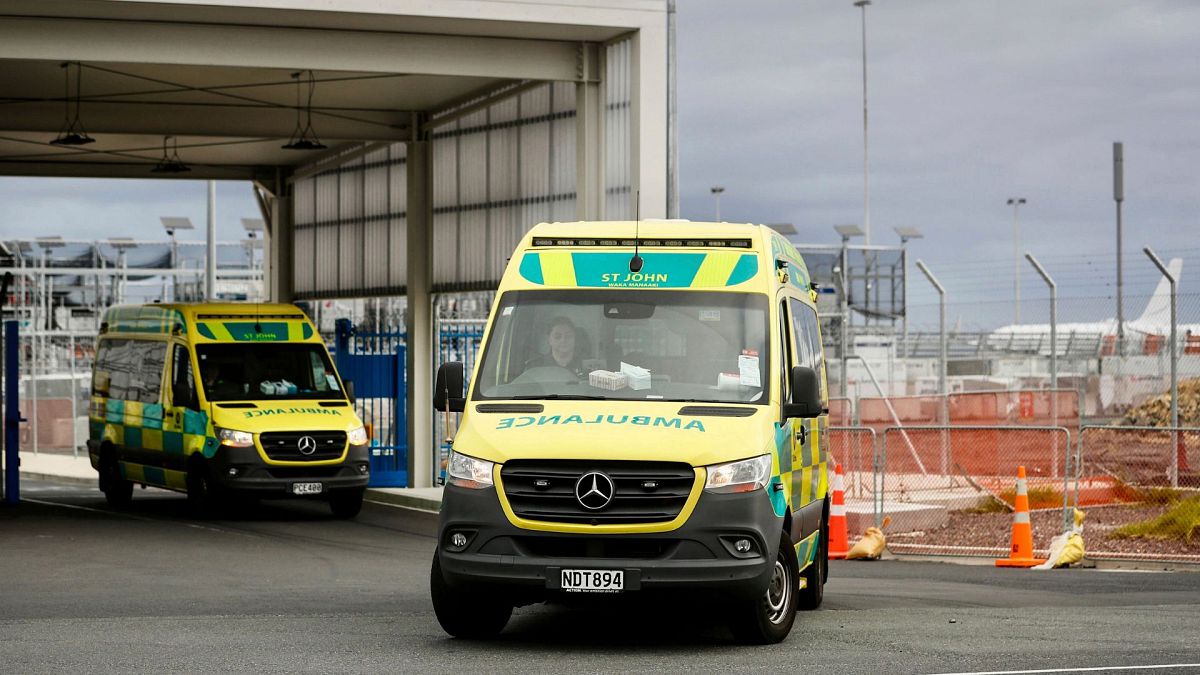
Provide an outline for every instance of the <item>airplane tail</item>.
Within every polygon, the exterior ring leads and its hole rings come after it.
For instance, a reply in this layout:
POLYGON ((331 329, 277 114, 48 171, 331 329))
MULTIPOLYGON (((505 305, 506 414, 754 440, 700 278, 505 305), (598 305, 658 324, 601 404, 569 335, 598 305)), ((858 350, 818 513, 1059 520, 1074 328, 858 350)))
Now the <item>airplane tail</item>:
MULTIPOLYGON (((1170 285, 1166 278, 1162 278, 1159 282, 1142 315, 1137 319, 1135 323, 1154 325, 1170 325, 1170 285)), ((1181 258, 1172 258, 1168 263, 1167 268, 1178 284, 1180 280, 1183 262, 1181 258)))

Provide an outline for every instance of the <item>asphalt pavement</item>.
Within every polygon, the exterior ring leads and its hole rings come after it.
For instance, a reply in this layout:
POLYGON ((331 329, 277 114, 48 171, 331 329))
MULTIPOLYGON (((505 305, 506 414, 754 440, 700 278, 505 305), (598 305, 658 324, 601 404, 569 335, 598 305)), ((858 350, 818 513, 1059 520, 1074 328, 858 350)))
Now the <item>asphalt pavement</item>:
MULTIPOLYGON (((625 597, 601 605, 524 607, 519 609, 500 639, 486 643, 449 639, 436 623, 427 591, 436 515, 370 502, 355 521, 334 520, 323 503, 267 502, 235 519, 199 520, 189 516, 180 494, 138 489, 129 508, 114 512, 95 489, 46 481, 24 481, 20 508, 0 508, 0 672, 408 672, 819 671, 829 673, 934 673, 1163 666, 1200 663, 1200 574, 1189 572, 1074 570, 1039 572, 937 562, 834 562, 822 610, 801 614, 789 640, 772 647, 739 647, 699 596, 689 607, 625 597)), ((1195 666, 1149 669, 1136 672, 1200 672, 1195 666)))

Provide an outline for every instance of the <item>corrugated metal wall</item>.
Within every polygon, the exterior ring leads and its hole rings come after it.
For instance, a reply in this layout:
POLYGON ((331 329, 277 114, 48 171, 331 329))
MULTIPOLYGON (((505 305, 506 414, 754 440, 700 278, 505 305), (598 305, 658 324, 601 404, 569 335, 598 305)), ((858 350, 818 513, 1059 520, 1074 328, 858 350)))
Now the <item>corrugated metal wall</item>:
POLYGON ((406 174, 404 144, 394 144, 295 183, 295 255, 295 292, 300 297, 340 297, 395 294, 401 292, 406 278, 405 238, 406 174))
MULTIPOLYGON (((433 270, 435 291, 479 290, 494 288, 515 245, 530 227, 540 222, 576 220, 576 84, 569 82, 548 83, 437 128, 433 134, 433 270)), ((295 183, 295 293, 301 298, 403 294, 406 270, 405 224, 406 190, 405 146, 397 143, 295 183)), ((605 59, 605 218, 632 218, 631 173, 630 40, 608 45, 605 59)))
POLYGON ((606 48, 604 93, 605 107, 604 152, 606 197, 604 218, 610 220, 632 219, 634 215, 634 198, 631 193, 632 175, 632 112, 631 108, 632 74, 632 40, 625 40, 610 45, 606 48))
POLYGON ((434 177, 434 290, 461 290, 494 288, 515 245, 532 225, 545 221, 576 219, 575 162, 575 84, 551 82, 439 128, 433 135, 434 177))

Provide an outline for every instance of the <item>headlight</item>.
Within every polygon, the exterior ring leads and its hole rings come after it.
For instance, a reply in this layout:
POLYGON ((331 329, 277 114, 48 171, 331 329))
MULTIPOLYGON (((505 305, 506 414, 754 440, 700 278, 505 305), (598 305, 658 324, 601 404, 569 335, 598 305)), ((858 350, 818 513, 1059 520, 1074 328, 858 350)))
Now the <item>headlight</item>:
POLYGON ((364 425, 348 431, 348 440, 349 444, 358 446, 365 445, 369 442, 369 435, 364 425))
POLYGON ((449 460, 448 473, 450 483, 462 487, 477 489, 493 486, 493 473, 494 463, 470 457, 456 452, 452 452, 449 460))
POLYGON ((734 493, 747 492, 763 488, 770 478, 772 462, 770 455, 763 455, 755 458, 707 467, 707 478, 705 489, 710 492, 721 493, 734 493))
POLYGON ((217 428, 217 436, 221 445, 233 447, 249 447, 253 446, 253 435, 249 432, 235 430, 229 429, 217 428))

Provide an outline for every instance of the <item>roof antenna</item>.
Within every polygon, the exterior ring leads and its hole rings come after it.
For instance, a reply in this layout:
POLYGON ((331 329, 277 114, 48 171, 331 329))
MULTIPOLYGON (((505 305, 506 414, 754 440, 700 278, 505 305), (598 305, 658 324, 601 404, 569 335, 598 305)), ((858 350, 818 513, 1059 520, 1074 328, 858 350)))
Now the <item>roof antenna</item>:
POLYGON ((638 253, 639 241, 640 211, 640 189, 635 194, 635 237, 634 242, 635 248, 633 257, 629 260, 629 269, 631 273, 638 273, 642 269, 644 262, 638 253))

